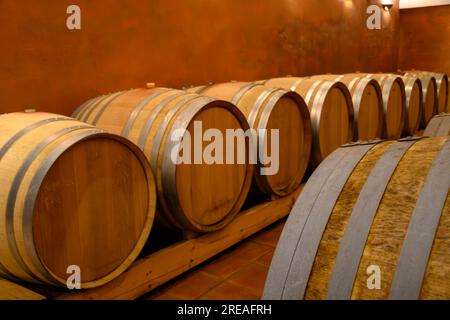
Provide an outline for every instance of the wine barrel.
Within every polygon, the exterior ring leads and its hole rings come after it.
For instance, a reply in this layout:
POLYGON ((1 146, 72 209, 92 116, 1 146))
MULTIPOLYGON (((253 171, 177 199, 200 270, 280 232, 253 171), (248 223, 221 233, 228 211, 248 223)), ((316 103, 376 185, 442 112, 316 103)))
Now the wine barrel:
POLYGON ((353 140, 354 116, 352 103, 350 93, 343 83, 331 81, 315 80, 304 78, 287 77, 285 78, 276 78, 263 81, 264 85, 268 87, 278 87, 296 92, 304 99, 311 113, 312 129, 313 136, 312 153, 310 164, 313 169, 327 156, 341 145, 353 140))
POLYGON ((450 225, 450 137, 426 138, 415 137, 396 141, 358 143, 342 147, 327 158, 315 172, 303 190, 291 212, 278 244, 269 272, 264 292, 264 299, 420 299, 450 298, 450 225), (376 277, 381 281, 381 286, 377 285, 376 277))
MULTIPOLYGON (((187 91, 189 91, 229 101, 236 105, 245 115, 252 129, 260 129, 267 130, 267 138, 271 140, 271 130, 276 129, 279 135, 278 172, 270 175, 261 175, 260 167, 255 170, 254 181, 259 190, 269 195, 278 196, 285 196, 298 189, 305 173, 310 159, 312 138, 310 116, 309 111, 304 101, 298 94, 277 88, 268 88, 260 84, 239 82, 228 82, 230 83, 212 84, 207 86, 195 87, 187 91)), ((270 150, 268 142, 264 153, 273 155, 276 150, 270 150)))
POLYGON ((149 163, 141 151, 127 140, 67 117, 43 113, 13 113, 0 115, 0 273, 3 277, 38 283, 66 286, 68 266, 79 266, 82 288, 98 287, 118 276, 134 261, 147 240, 154 218, 156 203, 156 187, 149 163))
POLYGON ((430 73, 428 74, 434 77, 435 77, 436 81, 437 88, 438 102, 438 108, 437 112, 440 113, 446 112, 448 103, 450 86, 449 88, 449 84, 448 77, 446 74, 438 73, 430 73))
POLYGON ((421 123, 420 127, 425 128, 429 122, 433 117, 433 116, 437 114, 438 107, 437 84, 436 79, 432 76, 423 74, 411 73, 405 73, 405 76, 415 76, 419 78, 422 83, 423 97, 423 103, 424 107, 422 115, 421 123))
POLYGON ((450 88, 447 74, 441 73, 437 73, 425 71, 418 71, 412 70, 405 73, 408 75, 424 75, 434 77, 436 80, 438 106, 437 107, 437 112, 440 113, 446 112, 448 107, 449 101, 449 94, 450 88))
POLYGON ((365 77, 377 80, 382 88, 383 102, 385 118, 385 124, 384 137, 390 139, 397 139, 401 137, 404 130, 405 119, 406 115, 406 99, 405 86, 403 80, 398 76, 391 74, 366 74, 365 77))
MULTIPOLYGON (((243 114, 233 105, 227 102, 167 88, 149 88, 117 92, 92 99, 76 110, 73 116, 81 120, 113 133, 117 133, 130 140, 143 150, 148 159, 155 175, 160 209, 156 220, 164 225, 187 231, 198 232, 208 232, 222 228, 231 221, 241 208, 249 191, 253 170, 248 157, 249 143, 248 139, 241 145, 236 146, 237 151, 231 162, 220 159, 211 163, 204 161, 203 156, 210 144, 202 140, 203 132, 209 129, 215 129, 225 137, 226 129, 247 130, 248 124, 243 114), (194 139, 190 146, 184 143, 190 142, 188 134, 194 139), (243 159, 239 160, 239 155, 243 155, 243 159), (196 129, 201 129, 198 135, 196 129), (177 134, 184 130, 184 134, 177 134)), ((220 154, 220 145, 214 153, 220 154)), ((227 145, 223 140, 223 149, 227 145)))
POLYGON ((450 114, 446 113, 441 113, 443 114, 436 115, 429 123, 427 127, 424 132, 424 136, 436 137, 441 136, 446 136, 450 135, 450 114))
POLYGON ((415 77, 407 77, 403 76, 402 79, 404 83, 405 87, 406 101, 406 110, 404 128, 403 134, 406 136, 411 136, 417 133, 419 129, 420 125, 421 118, 423 111, 423 97, 422 84, 419 78, 415 77))
POLYGON ((377 81, 359 76, 335 75, 328 74, 326 75, 320 75, 310 77, 316 79, 339 81, 345 84, 348 88, 352 96, 352 100, 354 109, 354 140, 371 140, 382 137, 384 125, 384 118, 383 103, 381 89, 377 81))

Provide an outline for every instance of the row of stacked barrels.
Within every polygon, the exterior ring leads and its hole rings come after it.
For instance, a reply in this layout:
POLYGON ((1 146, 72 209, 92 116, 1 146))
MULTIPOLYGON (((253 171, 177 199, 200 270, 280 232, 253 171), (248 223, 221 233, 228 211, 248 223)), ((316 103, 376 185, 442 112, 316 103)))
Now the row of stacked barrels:
MULTIPOLYGON (((154 221, 165 227, 197 233, 218 230, 229 224, 241 209, 250 192, 257 196, 275 198, 288 195, 298 189, 308 170, 313 171, 330 154, 344 144, 357 140, 396 139, 406 135, 413 135, 437 113, 438 89, 436 77, 421 74, 414 77, 399 77, 391 75, 358 74, 340 76, 326 75, 301 78, 286 77, 249 83, 233 82, 177 90, 152 86, 103 95, 90 99, 76 109, 71 118, 43 113, 15 113, 0 116, 2 132, 0 139, 0 177, 3 188, 0 200, 2 217, 0 224, 0 275, 11 279, 65 286, 69 266, 78 266, 82 272, 82 289, 100 286, 122 273, 136 258, 146 242, 154 221), (251 142, 245 138, 245 162, 239 163, 237 151, 232 162, 207 164, 173 161, 173 154, 180 158, 187 151, 180 148, 185 135, 175 135, 180 129, 194 137, 198 122, 203 130, 214 129, 226 136, 226 130, 267 129, 267 141, 271 140, 272 128, 279 131, 279 167, 276 175, 261 174, 266 163, 250 163, 251 142), (425 105, 433 110, 424 112, 425 105)), ((201 140, 201 150, 205 149, 210 142, 201 140)))

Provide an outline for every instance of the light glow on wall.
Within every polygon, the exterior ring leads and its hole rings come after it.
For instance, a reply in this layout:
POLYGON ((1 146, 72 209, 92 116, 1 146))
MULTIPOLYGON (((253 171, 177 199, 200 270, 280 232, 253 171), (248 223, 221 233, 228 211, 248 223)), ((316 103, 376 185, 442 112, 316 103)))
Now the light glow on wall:
POLYGON ((385 11, 389 11, 393 6, 393 1, 391 0, 382 0, 381 3, 382 6, 385 11))
POLYGON ((353 1, 349 0, 345 0, 344 3, 344 4, 347 9, 353 8, 353 1))

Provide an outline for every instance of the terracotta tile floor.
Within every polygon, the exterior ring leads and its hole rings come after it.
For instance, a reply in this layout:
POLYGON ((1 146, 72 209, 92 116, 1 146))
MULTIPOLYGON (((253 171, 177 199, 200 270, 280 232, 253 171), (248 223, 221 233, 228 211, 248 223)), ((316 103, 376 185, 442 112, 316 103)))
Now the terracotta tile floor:
POLYGON ((285 219, 270 226, 219 255, 211 259, 194 269, 180 276, 154 291, 144 296, 143 299, 168 300, 173 300, 184 299, 189 300, 194 299, 227 300, 231 299, 242 300, 256 300, 261 298, 265 281, 272 257, 280 235, 284 225, 285 219))

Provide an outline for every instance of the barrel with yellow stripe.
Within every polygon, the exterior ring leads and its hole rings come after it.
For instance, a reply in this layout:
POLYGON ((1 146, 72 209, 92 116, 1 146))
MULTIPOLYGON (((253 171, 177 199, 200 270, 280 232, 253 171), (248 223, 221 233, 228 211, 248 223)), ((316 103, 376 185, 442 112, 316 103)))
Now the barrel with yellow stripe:
POLYGON ((450 235, 450 137, 432 138, 409 138, 397 141, 374 141, 343 146, 327 158, 313 174, 293 208, 283 231, 274 256, 265 287, 264 299, 330 299, 335 300, 358 299, 450 299, 450 235))

